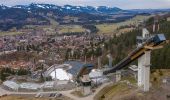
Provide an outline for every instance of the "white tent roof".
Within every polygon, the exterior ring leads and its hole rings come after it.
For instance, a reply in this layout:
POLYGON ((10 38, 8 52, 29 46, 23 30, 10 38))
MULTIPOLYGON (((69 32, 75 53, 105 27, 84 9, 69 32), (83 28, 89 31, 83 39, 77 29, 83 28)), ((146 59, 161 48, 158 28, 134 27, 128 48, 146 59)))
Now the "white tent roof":
POLYGON ((42 87, 41 86, 41 85, 33 83, 22 83, 21 85, 20 83, 20 88, 27 89, 36 90, 42 87))
POLYGON ((16 82, 12 81, 7 81, 3 82, 3 85, 8 87, 14 90, 16 90, 20 87, 19 86, 16 82))
POLYGON ((55 71, 53 71, 50 75, 53 79, 64 80, 71 80, 72 79, 72 75, 68 73, 64 70, 61 68, 57 68, 59 69, 55 69, 55 71))

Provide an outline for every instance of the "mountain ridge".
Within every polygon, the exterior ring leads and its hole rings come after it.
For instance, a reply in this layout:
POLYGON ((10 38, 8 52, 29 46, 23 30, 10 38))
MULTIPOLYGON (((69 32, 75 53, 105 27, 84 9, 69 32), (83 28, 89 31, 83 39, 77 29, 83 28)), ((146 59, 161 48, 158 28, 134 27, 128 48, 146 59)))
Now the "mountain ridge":
POLYGON ((111 14, 124 11, 124 10, 121 9, 117 7, 113 7, 101 6, 96 7, 90 6, 77 6, 67 5, 61 6, 50 4, 40 4, 32 3, 28 5, 17 5, 9 7, 4 5, 0 5, 2 6, 0 8, 7 9, 13 8, 20 9, 30 10, 37 9, 48 9, 57 10, 65 12, 76 13, 84 12, 89 13, 96 13, 107 14, 111 14))

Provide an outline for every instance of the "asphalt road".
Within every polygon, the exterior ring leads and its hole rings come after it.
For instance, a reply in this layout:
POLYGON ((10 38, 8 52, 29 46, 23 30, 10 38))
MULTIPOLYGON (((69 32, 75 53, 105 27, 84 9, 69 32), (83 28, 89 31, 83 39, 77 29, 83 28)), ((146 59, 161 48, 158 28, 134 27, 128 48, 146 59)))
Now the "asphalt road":
POLYGON ((96 89, 95 93, 93 93, 90 95, 86 97, 80 98, 71 94, 72 91, 74 91, 74 88, 73 90, 65 91, 56 91, 42 92, 14 92, 6 90, 1 87, 0 88, 0 96, 7 94, 8 95, 36 95, 38 93, 46 94, 55 93, 57 92, 63 94, 65 96, 69 97, 74 100, 93 100, 93 97, 104 87, 110 84, 110 82, 108 83, 106 83, 101 86, 100 87, 96 89))

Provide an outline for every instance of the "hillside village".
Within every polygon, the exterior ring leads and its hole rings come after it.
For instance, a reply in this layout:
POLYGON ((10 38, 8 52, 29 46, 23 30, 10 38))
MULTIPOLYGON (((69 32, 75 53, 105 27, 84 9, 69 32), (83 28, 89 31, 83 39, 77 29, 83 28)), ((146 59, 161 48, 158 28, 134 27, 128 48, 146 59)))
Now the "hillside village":
POLYGON ((33 3, 27 6, 19 5, 10 7, 2 5, 0 7, 0 13, 3 12, 0 16, 0 95, 0 99, 5 100, 19 99, 23 100, 27 99, 32 100, 88 100, 153 100, 168 100, 170 97, 168 93, 170 92, 170 75, 169 70, 170 66, 170 50, 169 46, 170 34, 170 18, 169 9, 155 10, 143 10, 139 11, 131 10, 123 10, 116 7, 107 7, 101 6, 97 8, 89 6, 85 7, 81 6, 73 6, 67 5, 63 6, 59 6, 47 4, 35 4, 33 3), (145 69, 142 71, 138 68, 142 65, 145 69), (145 61, 141 58, 145 56, 145 61), (149 64, 145 66, 140 64, 145 64, 149 64), (147 55, 148 52, 152 52, 150 54, 147 55), (145 71, 148 67, 149 71, 145 71), (141 71, 141 75, 137 74, 141 71), (144 81, 141 77, 145 77, 144 81), (15 10, 17 14, 13 13, 15 10), (145 82, 138 82, 141 80, 145 82))

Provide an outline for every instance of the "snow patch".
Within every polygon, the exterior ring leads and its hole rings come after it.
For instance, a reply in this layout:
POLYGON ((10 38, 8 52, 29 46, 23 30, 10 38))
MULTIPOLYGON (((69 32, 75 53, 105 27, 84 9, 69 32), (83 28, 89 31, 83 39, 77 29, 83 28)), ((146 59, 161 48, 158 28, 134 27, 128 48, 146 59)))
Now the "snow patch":
POLYGON ((66 9, 71 9, 71 7, 66 7, 66 9))
POLYGON ((45 7, 41 5, 37 5, 37 7, 41 8, 45 8, 45 7))
POLYGON ((79 6, 75 7, 79 9, 81 7, 79 6))
POLYGON ((49 75, 53 78, 51 79, 55 79, 55 78, 59 80, 71 80, 72 79, 72 75, 68 73, 64 70, 60 68, 59 69, 55 69, 55 71, 54 71, 49 75))

